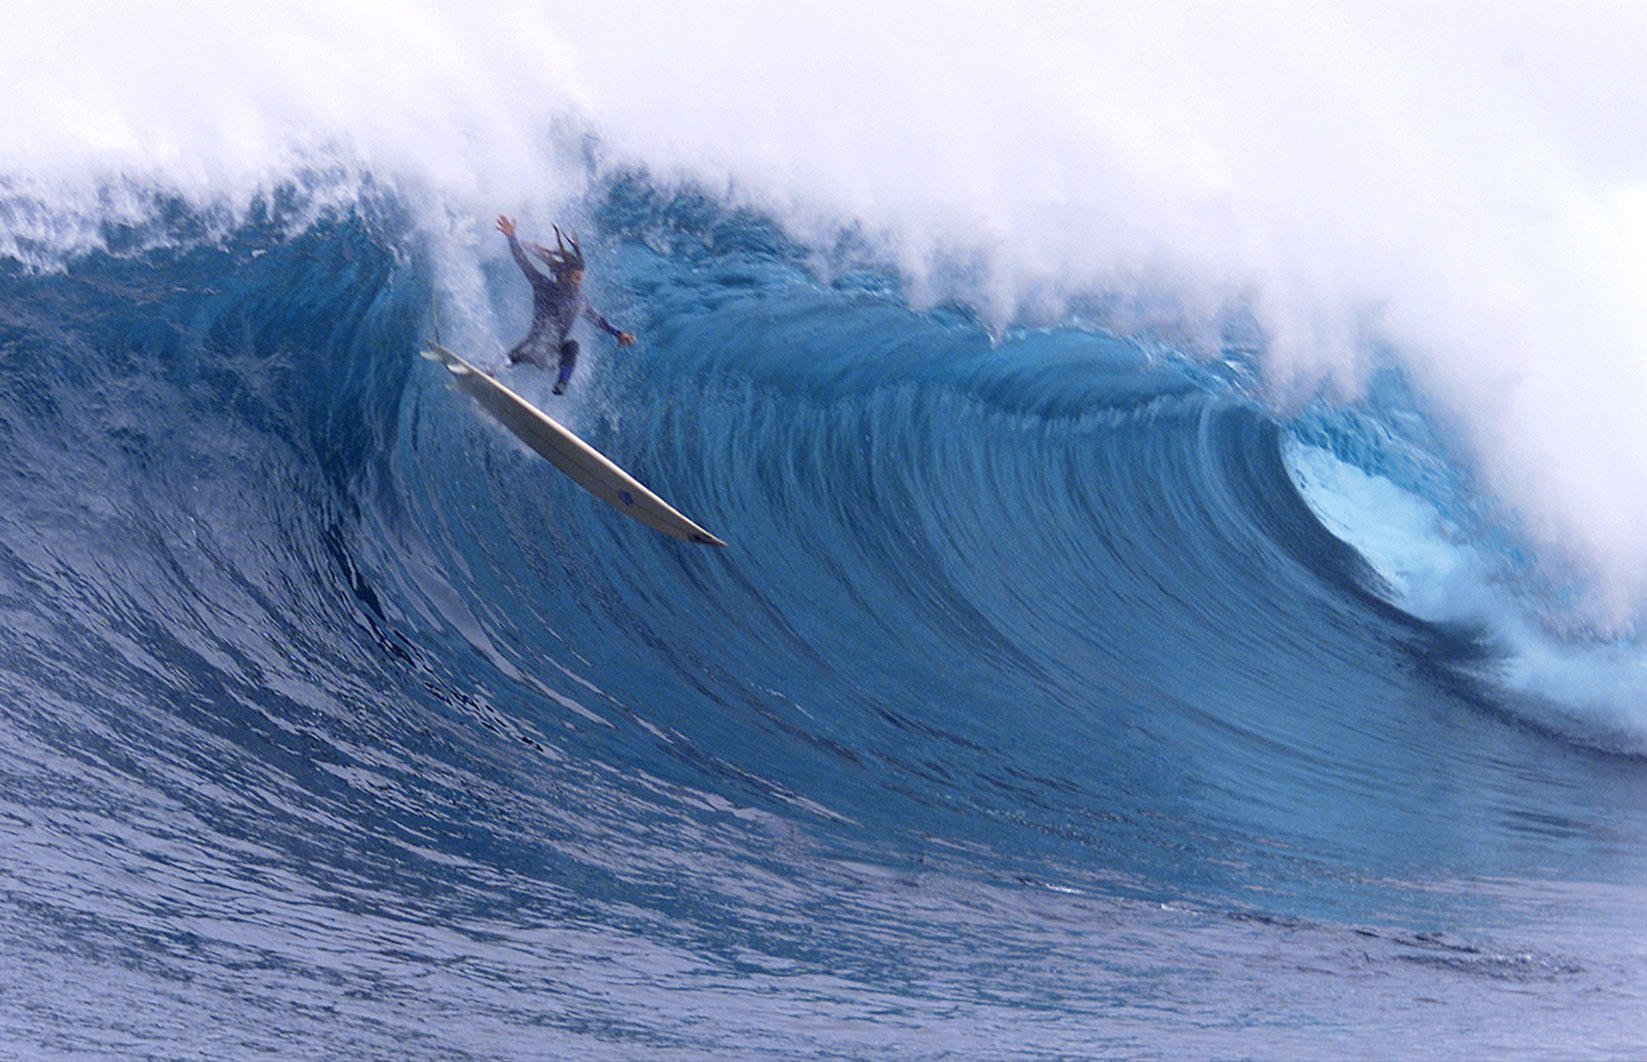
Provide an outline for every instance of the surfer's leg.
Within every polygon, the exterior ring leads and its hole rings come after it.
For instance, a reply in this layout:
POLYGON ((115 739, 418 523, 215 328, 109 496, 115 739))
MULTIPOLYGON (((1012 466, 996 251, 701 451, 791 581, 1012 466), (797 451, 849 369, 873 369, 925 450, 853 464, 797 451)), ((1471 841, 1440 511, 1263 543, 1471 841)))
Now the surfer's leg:
POLYGON ((548 364, 547 352, 543 348, 544 344, 540 338, 533 335, 529 335, 510 350, 507 356, 507 364, 511 366, 523 363, 539 368, 547 368, 548 364))
POLYGON ((523 363, 542 369, 548 368, 551 356, 551 340, 545 329, 536 329, 531 332, 508 353, 508 365, 523 363))
POLYGON ((575 340, 567 340, 561 344, 559 366, 557 380, 552 392, 557 395, 564 393, 574 370, 579 347, 575 340))

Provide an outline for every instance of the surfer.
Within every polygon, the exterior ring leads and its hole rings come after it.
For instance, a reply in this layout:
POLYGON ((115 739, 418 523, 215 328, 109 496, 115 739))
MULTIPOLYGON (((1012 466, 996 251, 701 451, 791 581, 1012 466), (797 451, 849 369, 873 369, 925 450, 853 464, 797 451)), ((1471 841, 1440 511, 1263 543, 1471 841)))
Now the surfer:
POLYGON ((496 228, 507 238, 511 252, 533 288, 534 309, 531 327, 526 337, 508 353, 508 365, 524 362, 547 370, 552 354, 558 357, 558 372, 553 394, 563 395, 574 371, 579 345, 567 336, 577 318, 582 315, 626 347, 634 343, 634 336, 615 327, 591 307, 580 291, 584 275, 584 260, 576 240, 564 237, 556 225, 557 251, 535 244, 529 245, 533 253, 550 268, 547 274, 533 265, 515 234, 517 226, 513 218, 499 215, 496 228))

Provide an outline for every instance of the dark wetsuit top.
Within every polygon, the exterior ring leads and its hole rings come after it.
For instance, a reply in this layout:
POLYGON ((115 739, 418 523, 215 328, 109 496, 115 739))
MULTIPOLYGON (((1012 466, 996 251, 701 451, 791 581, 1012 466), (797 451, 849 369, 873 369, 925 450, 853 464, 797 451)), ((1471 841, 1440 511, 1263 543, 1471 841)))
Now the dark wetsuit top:
POLYGON ((559 360, 559 382, 563 385, 570 378, 577 351, 577 344, 566 338, 579 315, 584 316, 608 334, 617 337, 623 333, 592 308, 579 289, 540 270, 532 264, 516 237, 510 233, 508 241, 511 252, 532 286, 534 305, 532 324, 527 336, 509 352, 508 360, 511 365, 523 361, 547 369, 554 358, 559 360))

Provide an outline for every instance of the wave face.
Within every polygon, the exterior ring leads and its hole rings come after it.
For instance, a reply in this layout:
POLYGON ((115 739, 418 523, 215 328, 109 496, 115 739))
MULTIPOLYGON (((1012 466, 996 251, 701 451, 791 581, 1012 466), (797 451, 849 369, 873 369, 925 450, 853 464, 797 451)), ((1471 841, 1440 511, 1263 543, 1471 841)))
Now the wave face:
MULTIPOLYGON (((822 283, 769 221, 631 179, 588 204, 596 303, 644 339, 631 353, 594 344, 558 414, 732 546, 708 551, 656 535, 597 504, 487 421, 414 354, 442 301, 426 240, 389 195, 294 226, 274 204, 217 238, 179 203, 165 232, 104 233, 110 247, 48 274, 9 264, 0 278, 1 588, 8 648, 0 659, 0 828, 6 839, 4 1042, 25 1055, 527 1057, 576 1052, 619 1057, 931 1057, 933 1053, 1352 1053, 1371 1041, 1412 1057, 1536 1042, 1607 1051, 1638 1033, 1643 789, 1640 763, 1522 714, 1487 674, 1482 632, 1407 612, 1373 562, 1323 525, 1323 457, 1418 492, 1427 481, 1410 442, 1325 410, 1279 419, 1251 398, 1239 352, 1212 366, 1074 328, 1012 333, 1000 342, 964 311, 913 312, 887 277, 852 271, 822 283)), ((503 321, 524 321, 523 286, 500 258, 485 276, 503 321)), ((544 381, 513 369, 523 391, 548 403, 544 381)))

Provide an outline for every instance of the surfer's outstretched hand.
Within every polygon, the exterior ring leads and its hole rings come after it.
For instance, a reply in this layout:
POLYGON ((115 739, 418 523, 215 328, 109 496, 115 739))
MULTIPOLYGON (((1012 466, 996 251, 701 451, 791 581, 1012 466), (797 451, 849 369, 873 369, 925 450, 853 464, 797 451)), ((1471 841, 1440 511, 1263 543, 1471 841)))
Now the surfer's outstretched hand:
POLYGON ((623 332, 616 337, 620 346, 625 347, 631 346, 635 342, 635 338, 631 333, 623 332))
POLYGON ((499 215, 497 219, 497 230, 507 237, 513 235, 516 229, 516 224, 514 219, 504 215, 499 215))

